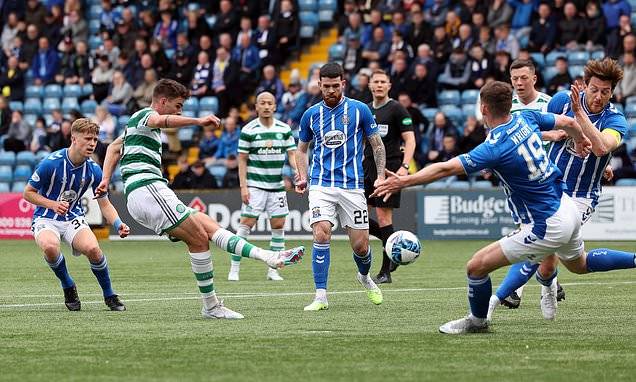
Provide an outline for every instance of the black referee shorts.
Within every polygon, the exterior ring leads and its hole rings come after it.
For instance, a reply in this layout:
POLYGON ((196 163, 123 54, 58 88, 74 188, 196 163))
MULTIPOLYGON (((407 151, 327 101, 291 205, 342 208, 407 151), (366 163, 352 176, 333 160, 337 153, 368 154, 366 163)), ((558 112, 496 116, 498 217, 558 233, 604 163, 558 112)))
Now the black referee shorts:
MULTIPOLYGON (((365 169, 365 196, 367 199, 367 205, 372 207, 393 208, 400 208, 401 192, 394 193, 386 202, 381 198, 375 197, 371 198, 369 196, 374 192, 374 183, 377 178, 377 172, 374 166, 369 169, 365 169)), ((389 170, 393 172, 397 172, 401 166, 403 160, 398 160, 388 161, 386 167, 389 170)))

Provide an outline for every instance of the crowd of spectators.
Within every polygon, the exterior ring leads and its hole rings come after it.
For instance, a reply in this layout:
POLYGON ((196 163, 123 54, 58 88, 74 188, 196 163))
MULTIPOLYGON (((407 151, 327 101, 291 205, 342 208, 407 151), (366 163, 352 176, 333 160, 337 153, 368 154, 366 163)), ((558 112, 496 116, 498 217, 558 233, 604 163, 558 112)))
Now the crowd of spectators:
MULTIPOLYGON (((238 110, 257 92, 268 90, 277 97, 277 116, 297 130, 303 111, 321 100, 316 67, 308 73, 293 72, 288 85, 278 77, 288 58, 299 50, 300 6, 298 0, 142 1, 110 0, 5 0, 1 7, 2 24, 0 38, 0 140, 5 151, 52 151, 68 145, 70 122, 82 115, 79 108, 62 112, 61 107, 34 115, 11 109, 12 102, 26 102, 28 85, 78 85, 91 90, 78 95, 78 105, 94 101, 93 107, 82 111, 100 125, 100 146, 96 152, 103 154, 131 113, 150 104, 153 85, 160 78, 171 78, 187 86, 200 102, 214 96, 223 129, 194 131, 192 135, 168 145, 181 135, 168 134, 164 141, 176 160, 183 144, 200 147, 196 166, 187 167, 181 158, 177 161, 182 167, 174 186, 189 188, 222 166, 222 180, 213 185, 226 187, 236 185, 236 148, 243 121, 238 110)), ((347 78, 346 95, 369 103, 372 99, 368 86, 370 72, 379 67, 390 73, 392 85, 390 95, 410 111, 416 126, 417 147, 415 158, 419 167, 468 151, 485 137, 484 127, 472 114, 455 118, 445 114, 439 103, 440 91, 478 89, 490 80, 510 81, 508 70, 513 59, 546 57, 553 52, 599 52, 619 60, 625 68, 625 77, 615 90, 615 101, 624 105, 636 92, 636 34, 632 31, 630 3, 626 0, 583 1, 495 0, 340 0, 337 20, 339 53, 331 57, 343 64, 347 78), (433 115, 422 111, 439 108, 433 115)), ((549 94, 568 87, 574 78, 566 53, 549 67, 540 59, 537 86, 549 94)), ((626 153, 618 168, 631 165, 629 149, 626 153)))

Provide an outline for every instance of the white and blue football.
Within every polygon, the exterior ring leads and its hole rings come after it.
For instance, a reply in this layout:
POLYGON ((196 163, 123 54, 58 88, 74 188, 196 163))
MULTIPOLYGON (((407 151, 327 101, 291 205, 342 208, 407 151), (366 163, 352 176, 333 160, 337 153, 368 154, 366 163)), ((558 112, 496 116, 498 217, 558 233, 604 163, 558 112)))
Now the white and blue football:
POLYGON ((385 250, 390 260, 399 265, 407 265, 416 261, 420 255, 421 251, 421 244, 417 237, 412 232, 402 230, 401 231, 397 231, 390 235, 385 246, 385 250))

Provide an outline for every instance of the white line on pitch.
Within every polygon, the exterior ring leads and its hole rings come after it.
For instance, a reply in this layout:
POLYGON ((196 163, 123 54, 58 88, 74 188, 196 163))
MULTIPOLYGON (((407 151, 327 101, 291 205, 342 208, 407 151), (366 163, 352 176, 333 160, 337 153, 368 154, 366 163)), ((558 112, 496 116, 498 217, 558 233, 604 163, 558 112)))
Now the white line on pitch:
MULTIPOLYGON (((235 298, 283 297, 314 295, 314 292, 276 292, 270 293, 266 292, 264 293, 225 293, 218 295, 221 297, 225 296, 235 298)), ((383 289, 383 293, 425 292, 463 290, 467 287, 422 288, 383 289)), ((199 299, 199 295, 185 296, 182 295, 191 293, 181 293, 181 296, 173 297, 166 297, 166 296, 154 298, 144 298, 132 299, 126 298, 124 302, 146 302, 184 300, 194 300, 199 299)), ((636 284, 636 281, 619 281, 615 282, 584 282, 562 283, 563 286, 591 286, 628 285, 636 284)), ((9 304, 0 304, 0 308, 34 307, 49 306, 55 306, 60 304, 59 301, 54 303, 9 304)), ((364 293, 366 291, 360 290, 353 291, 337 291, 329 292, 330 295, 343 294, 343 295, 364 293)), ((83 304, 102 304, 104 301, 82 301, 83 304)), ((144 295, 132 293, 128 295, 144 295)), ((25 297, 23 296, 11 296, 14 297, 25 297)))

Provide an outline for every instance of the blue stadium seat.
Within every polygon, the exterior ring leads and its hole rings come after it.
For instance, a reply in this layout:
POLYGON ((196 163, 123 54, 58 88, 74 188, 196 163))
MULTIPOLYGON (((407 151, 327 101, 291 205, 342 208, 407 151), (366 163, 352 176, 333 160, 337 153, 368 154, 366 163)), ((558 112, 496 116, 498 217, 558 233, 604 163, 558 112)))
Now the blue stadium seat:
POLYGON ((91 36, 88 41, 89 49, 92 51, 96 50, 102 45, 102 41, 101 37, 97 36, 91 36))
POLYGON ((77 97, 75 98, 82 96, 82 88, 80 85, 74 84, 69 84, 64 86, 63 91, 63 97, 67 98, 70 97, 77 97))
POLYGON ((207 112, 206 115, 210 113, 215 113, 215 115, 218 111, 218 99, 215 97, 208 96, 210 97, 204 97, 200 99, 199 104, 199 112, 203 111, 207 112))
POLYGON ((61 108, 60 100, 57 98, 46 98, 43 103, 43 108, 45 112, 50 113, 55 110, 60 110, 61 108))
POLYGON ((10 192, 10 184, 7 182, 0 182, 0 193, 6 193, 10 192))
POLYGON ((171 61, 175 54, 175 49, 165 49, 164 52, 167 58, 171 61))
POLYGON ((484 180, 480 180, 472 182, 471 187, 477 189, 488 189, 493 188, 493 186, 491 182, 484 180))
POLYGON ((177 134, 178 139, 183 143, 187 145, 192 143, 193 142, 194 134, 194 128, 190 127, 186 127, 178 129, 177 134))
POLYGON ((199 102, 197 98, 195 97, 191 97, 185 101, 183 105, 183 111, 197 112, 199 109, 199 102))
POLYGON ((625 103, 628 104, 636 103, 636 95, 627 97, 626 96, 625 103))
POLYGON ((323 24, 332 24, 334 20, 334 17, 335 11, 331 10, 319 10, 318 15, 319 22, 323 24))
POLYGON ((29 125, 31 126, 35 126, 36 121, 38 117, 37 115, 33 114, 25 114, 23 117, 24 121, 29 125))
POLYGON ((24 109, 24 105, 22 101, 10 101, 9 104, 9 108, 13 111, 23 111, 24 109))
POLYGON ((553 51, 549 53, 548 53, 545 58, 547 68, 548 67, 552 67, 555 63, 557 58, 562 57, 567 57, 567 54, 564 52, 553 51))
POLYGON ((44 98, 62 98, 63 94, 61 86, 57 84, 49 84, 51 85, 47 85, 44 89, 44 98))
POLYGON ((316 0, 299 0, 298 3, 298 8, 300 12, 304 12, 305 11, 310 12, 314 12, 318 11, 318 1, 316 0))
POLYGON ((42 98, 44 93, 43 87, 41 86, 35 85, 31 85, 26 87, 25 95, 27 99, 30 98, 42 98))
POLYGON ((68 97, 63 99, 62 106, 62 110, 64 114, 68 114, 73 110, 80 110, 80 106, 77 100, 77 98, 73 97, 68 97))
POLYGON ((448 184, 448 188, 450 189, 461 190, 468 190, 470 187, 470 183, 467 181, 453 181, 448 184))
POLYGON ((216 179, 218 186, 221 187, 223 178, 227 172, 227 168, 224 166, 211 166, 207 168, 210 172, 216 179))
MULTIPOLYGON (((627 104, 625 108, 624 113, 627 118, 636 118, 636 104, 632 103, 628 104, 627 104)), ((614 104, 615 106, 617 105, 615 104, 614 104)))
POLYGON ((341 44, 334 44, 330 46, 329 51, 329 61, 340 61, 344 59, 345 50, 345 46, 341 44))
POLYGON ((584 65, 588 62, 590 58, 590 54, 586 51, 572 51, 567 54, 568 62, 571 65, 584 65))
POLYGON ((545 59, 545 55, 544 57, 543 53, 537 52, 533 53, 530 54, 530 55, 532 59, 539 68, 538 67, 539 70, 543 69, 546 64, 545 59))
POLYGON ((185 117, 193 118, 197 118, 197 113, 192 111, 183 111, 181 115, 185 117))
POLYGON ((636 187, 636 179, 620 179, 616 181, 615 185, 617 186, 621 186, 636 187))
POLYGON ((322 10, 326 10, 337 11, 338 7, 338 1, 336 0, 320 0, 319 3, 319 9, 322 10))
POLYGON ((42 150, 43 151, 39 151, 35 154, 36 156, 36 164, 37 164, 50 155, 50 153, 46 151, 42 150))
POLYGON ((584 66, 580 65, 573 65, 569 66, 568 71, 573 80, 575 78, 578 76, 583 76, 584 68, 584 66))
POLYGON ((440 106, 447 105, 459 105, 460 103, 460 99, 461 99, 459 91, 455 90, 444 90, 439 93, 438 98, 438 103, 440 106))
POLYGON ((97 105, 96 101, 92 100, 84 100, 81 105, 81 110, 82 114, 94 114, 97 105))
POLYGON ((557 69, 553 66, 549 66, 544 69, 543 74, 544 82, 547 84, 557 73, 557 69))
POLYGON ((475 105, 477 100, 479 96, 479 90, 474 89, 470 89, 468 90, 464 90, 461 94, 461 104, 463 105, 470 104, 475 105))
POLYGON ((22 165, 26 165, 30 167, 31 168, 35 165, 37 160, 35 154, 29 151, 22 151, 17 154, 16 159, 16 165, 20 166, 22 165))
POLYGON ((24 112, 30 114, 34 114, 38 115, 42 114, 42 103, 39 98, 27 98, 25 103, 24 106, 24 112))
POLYGON ((472 116, 475 116, 476 114, 476 105, 474 104, 464 104, 466 105, 462 105, 462 111, 464 119, 465 121, 468 117, 472 116))
POLYGON ((317 14, 313 12, 304 12, 300 12, 299 16, 301 28, 300 26, 300 37, 303 39, 311 39, 315 36, 317 29, 319 25, 319 19, 317 14))
POLYGON ((13 171, 12 166, 8 165, 0 165, 0 182, 8 182, 10 183, 13 179, 13 171))
POLYGON ((439 109, 444 113, 447 118, 451 120, 458 129, 462 128, 464 121, 464 117, 461 109, 454 105, 444 105, 439 109))
POLYGON ((11 192, 20 193, 22 193, 23 192, 26 185, 26 182, 22 181, 16 181, 18 182, 14 182, 11 189, 11 192))
POLYGON ((30 166, 24 165, 19 165, 21 166, 17 166, 14 172, 14 181, 22 181, 26 182, 31 176, 32 174, 32 170, 30 166))
POLYGON ((435 115, 439 110, 436 108, 421 108, 420 110, 424 117, 426 117, 431 123, 433 120, 435 115))
POLYGON ((82 95, 87 96, 88 96, 92 95, 93 91, 93 87, 92 84, 86 84, 82 86, 82 95))
POLYGON ((102 11, 101 5, 99 4, 95 4, 90 6, 88 15, 89 19, 99 19, 102 11))
POLYGON ((606 56, 604 51, 602 50, 598 50, 600 51, 596 51, 592 52, 591 57, 592 59, 597 60, 602 60, 606 56))
POLYGON ((121 115, 117 120, 117 131, 118 135, 123 131, 128 123, 130 116, 126 115, 121 115))
POLYGON ((89 33, 92 35, 96 34, 99 32, 100 28, 100 20, 97 19, 93 19, 89 21, 89 33))

